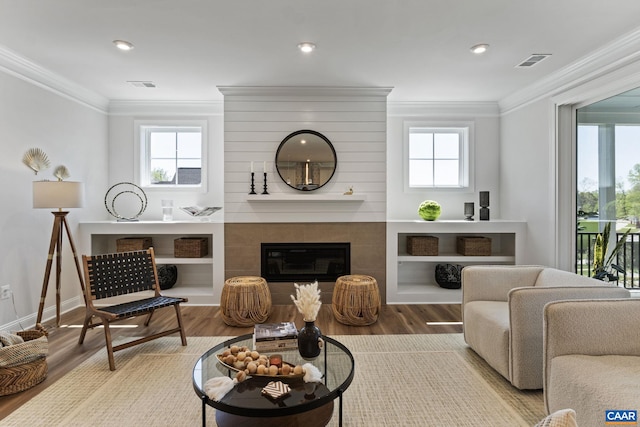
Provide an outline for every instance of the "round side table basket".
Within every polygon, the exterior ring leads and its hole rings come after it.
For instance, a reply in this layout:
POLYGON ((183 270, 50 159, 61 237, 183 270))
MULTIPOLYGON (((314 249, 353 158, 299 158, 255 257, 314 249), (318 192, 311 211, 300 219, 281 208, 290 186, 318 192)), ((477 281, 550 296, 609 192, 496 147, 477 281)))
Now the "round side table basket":
POLYGON ((265 322, 271 311, 272 303, 270 291, 267 283, 264 278, 255 276, 239 276, 227 279, 224 284, 221 297, 220 308, 221 314, 224 321, 227 325, 246 327, 265 322))
POLYGON ((16 344, 0 348, 0 396, 8 395, 20 392, 28 389, 43 381, 46 377, 48 372, 48 367, 46 357, 48 350, 47 332, 43 329, 37 329, 33 330, 20 331, 15 333, 24 339, 24 343, 16 344))
POLYGON ((339 322, 347 325, 362 326, 373 324, 377 321, 381 305, 379 291, 376 279, 370 276, 364 275, 346 275, 338 278, 335 284, 332 297, 332 310, 335 317, 339 322))

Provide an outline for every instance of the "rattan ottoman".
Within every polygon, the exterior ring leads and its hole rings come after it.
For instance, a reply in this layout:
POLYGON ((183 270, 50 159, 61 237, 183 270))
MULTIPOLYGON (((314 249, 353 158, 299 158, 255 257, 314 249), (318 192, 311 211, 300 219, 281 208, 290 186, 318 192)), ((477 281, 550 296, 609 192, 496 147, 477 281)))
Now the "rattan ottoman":
POLYGON ((361 326, 373 324, 377 321, 381 305, 379 291, 376 279, 370 276, 364 275, 346 275, 338 278, 335 284, 332 297, 332 310, 336 319, 341 323, 348 325, 361 326))
POLYGON ((245 327, 265 322, 269 316, 271 311, 272 303, 270 291, 267 283, 264 278, 255 276, 238 276, 227 279, 224 284, 221 297, 220 310, 224 321, 227 325, 245 327))

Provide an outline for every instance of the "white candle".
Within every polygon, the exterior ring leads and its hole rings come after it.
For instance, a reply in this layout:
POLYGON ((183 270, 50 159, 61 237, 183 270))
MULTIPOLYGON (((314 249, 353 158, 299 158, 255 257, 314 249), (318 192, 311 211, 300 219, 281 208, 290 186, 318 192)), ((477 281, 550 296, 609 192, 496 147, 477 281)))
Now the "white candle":
POLYGON ((263 172, 265 173, 267 172, 266 165, 266 161, 264 161, 263 164, 263 172))
POLYGON ((255 162, 251 161, 251 173, 255 172, 254 171, 254 163, 255 162))
POLYGON ((305 184, 307 184, 308 186, 309 180, 309 163, 305 163, 305 184))

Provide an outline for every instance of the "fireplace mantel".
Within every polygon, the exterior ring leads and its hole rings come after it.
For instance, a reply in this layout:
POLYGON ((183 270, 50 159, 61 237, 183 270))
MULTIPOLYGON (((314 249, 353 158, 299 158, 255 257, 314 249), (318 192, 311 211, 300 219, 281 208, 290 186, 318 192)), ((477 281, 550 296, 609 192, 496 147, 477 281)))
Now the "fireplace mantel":
POLYGON ((366 195, 362 194, 354 194, 350 195, 338 194, 296 194, 280 193, 278 194, 273 194, 263 195, 259 194, 255 195, 247 195, 245 199, 249 202, 296 202, 307 201, 330 202, 362 202, 366 200, 366 195))

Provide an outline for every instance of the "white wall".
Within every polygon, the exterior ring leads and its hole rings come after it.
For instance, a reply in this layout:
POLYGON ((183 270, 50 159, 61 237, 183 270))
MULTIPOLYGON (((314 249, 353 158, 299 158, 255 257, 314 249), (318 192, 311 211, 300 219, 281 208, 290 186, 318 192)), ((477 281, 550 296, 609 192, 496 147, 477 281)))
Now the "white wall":
MULTIPOLYGON (((572 146, 572 123, 558 124, 558 107, 567 108, 589 104, 640 86, 640 61, 633 60, 634 53, 616 61, 627 64, 607 70, 615 62, 606 62, 598 72, 593 71, 586 77, 574 80, 572 84, 559 88, 553 87, 533 100, 515 108, 511 108, 501 116, 501 187, 502 213, 504 218, 520 218, 527 221, 528 229, 525 262, 529 264, 541 264, 573 271, 575 259, 573 244, 575 237, 575 182, 574 162, 575 150, 572 146)), ((572 120, 570 113, 563 113, 562 117, 568 121, 572 120)))
MULTIPOLYGON (((183 189, 144 189, 149 203, 140 220, 162 220, 161 200, 170 199, 174 201, 174 212, 173 216, 175 220, 187 220, 192 218, 177 207, 194 205, 205 206, 223 206, 224 199, 223 162, 223 124, 221 103, 213 103, 198 105, 175 103, 144 103, 120 101, 110 105, 109 130, 109 175, 108 186, 123 182, 138 182, 134 175, 135 166, 134 164, 135 152, 138 148, 134 121, 155 121, 205 120, 207 124, 207 191, 196 190, 190 191, 183 189)), ((104 208, 100 217, 94 219, 114 220, 104 208)), ((216 219, 224 216, 224 210, 214 214, 216 219)), ((102 192, 103 197, 109 187, 105 187, 102 192)))
MULTIPOLYGON (((38 307, 54 217, 48 209, 32 209, 32 182, 41 179, 55 179, 52 174, 54 167, 63 163, 70 171, 70 180, 84 181, 86 203, 84 208, 72 210, 67 219, 77 246, 78 221, 96 218, 103 208, 102 195, 96 189, 104 187, 107 181, 107 119, 105 114, 11 75, 0 72, 0 177, 3 207, 0 211, 0 285, 10 284, 13 291, 17 316, 26 328, 33 324, 38 307), (22 162, 23 154, 30 148, 41 148, 51 160, 51 168, 35 176, 22 162)), ((62 300, 80 302, 80 286, 66 234, 63 244, 62 300)), ((12 300, 0 300, 0 324, 18 330, 12 300)), ((55 264, 46 304, 45 318, 53 314, 55 283, 55 264)))
POLYGON ((555 184, 552 145, 550 138, 552 126, 551 105, 547 99, 533 103, 503 116, 501 122, 501 188, 500 195, 503 218, 516 218, 526 220, 528 225, 527 242, 525 257, 526 263, 555 266, 555 225, 554 221, 555 193, 551 187, 555 184))
POLYGON ((224 146, 225 172, 225 222, 333 222, 346 221, 373 222, 386 220, 386 99, 389 89, 381 88, 307 88, 303 87, 267 88, 228 87, 219 89, 225 96, 225 142, 224 146), (331 181, 318 190, 304 193, 288 187, 280 178, 274 166, 275 155, 281 141, 290 133, 304 129, 313 130, 323 134, 331 141, 337 155, 337 169, 331 181), (250 161, 256 162, 256 192, 262 192, 262 164, 267 161, 268 185, 269 197, 286 194, 300 196, 296 201, 251 202, 246 200, 250 189, 250 161), (367 196, 364 202, 311 202, 303 200, 305 196, 324 194, 340 195, 346 191, 352 186, 355 194, 367 196))
POLYGON ((441 220, 464 219, 463 210, 465 202, 474 202, 476 221, 479 217, 479 191, 490 191, 490 214, 492 219, 519 219, 502 215, 499 193, 500 185, 500 142, 499 131, 500 119, 497 103, 422 103, 404 104, 398 103, 389 105, 387 148, 387 218, 394 220, 420 220, 417 210, 420 203, 427 199, 438 201, 442 207, 441 220), (425 191, 405 191, 404 184, 404 131, 404 124, 406 122, 454 123, 469 122, 473 127, 473 133, 470 137, 474 146, 472 157, 473 187, 466 190, 451 190, 437 189, 425 191))

